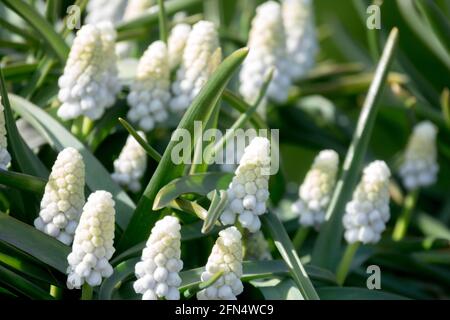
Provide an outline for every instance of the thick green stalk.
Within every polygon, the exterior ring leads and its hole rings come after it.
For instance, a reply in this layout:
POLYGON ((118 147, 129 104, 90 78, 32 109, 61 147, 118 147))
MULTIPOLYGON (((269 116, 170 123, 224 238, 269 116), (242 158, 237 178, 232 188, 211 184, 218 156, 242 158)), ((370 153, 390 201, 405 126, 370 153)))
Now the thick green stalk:
POLYGON ((159 24, 160 40, 163 41, 167 44, 168 38, 168 25, 167 16, 165 11, 164 0, 158 0, 158 6, 159 10, 158 14, 159 24))
POLYGON ((310 227, 306 227, 302 226, 297 231, 292 241, 294 247, 298 252, 304 242, 306 240, 311 229, 310 227))
POLYGON ((347 276, 348 275, 353 258, 360 245, 360 242, 356 242, 352 244, 348 244, 344 254, 340 263, 337 270, 336 275, 337 283, 342 286, 344 283, 347 276))
POLYGON ((81 300, 92 300, 93 293, 93 289, 89 284, 85 283, 84 283, 82 287, 82 291, 81 300))
POLYGON ((398 241, 403 239, 406 234, 409 225, 411 220, 412 215, 418 199, 419 193, 419 189, 416 189, 409 192, 405 198, 403 210, 401 214, 398 218, 396 222, 392 236, 393 240, 398 241))

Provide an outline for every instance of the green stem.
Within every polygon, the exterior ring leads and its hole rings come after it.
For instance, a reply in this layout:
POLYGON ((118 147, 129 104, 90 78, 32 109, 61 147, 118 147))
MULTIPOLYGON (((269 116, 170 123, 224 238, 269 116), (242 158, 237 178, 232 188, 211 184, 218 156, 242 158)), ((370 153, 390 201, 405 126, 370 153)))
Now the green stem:
POLYGON ((77 137, 80 138, 81 136, 83 124, 83 117, 81 116, 72 121, 73 122, 71 128, 71 133, 77 137))
POLYGON ((398 241, 404 238, 406 234, 412 215, 418 199, 419 193, 419 189, 415 189, 410 191, 406 197, 405 197, 403 210, 401 214, 398 218, 396 222, 392 236, 393 240, 398 241))
POLYGON ((52 285, 50 287, 50 295, 54 297, 56 299, 61 299, 62 297, 63 289, 59 287, 52 285))
POLYGON ((94 126, 94 121, 87 117, 83 117, 82 127, 81 130, 81 134, 83 138, 86 138, 89 134, 94 126))
POLYGON ((159 11, 158 16, 159 20, 159 24, 160 40, 164 41, 167 45, 168 35, 168 27, 167 16, 165 10, 164 4, 164 0, 158 0, 159 11))
POLYGON ((343 285, 347 276, 349 272, 352 261, 354 256, 360 245, 360 242, 356 242, 352 244, 348 244, 344 254, 336 272, 336 277, 337 283, 341 286, 343 285))
POLYGON ((86 283, 84 283, 82 287, 82 291, 81 300, 92 300, 93 292, 93 288, 89 285, 86 283))
POLYGON ((301 226, 297 231, 292 241, 294 247, 298 252, 299 250, 306 239, 309 233, 310 229, 311 228, 307 227, 301 226))

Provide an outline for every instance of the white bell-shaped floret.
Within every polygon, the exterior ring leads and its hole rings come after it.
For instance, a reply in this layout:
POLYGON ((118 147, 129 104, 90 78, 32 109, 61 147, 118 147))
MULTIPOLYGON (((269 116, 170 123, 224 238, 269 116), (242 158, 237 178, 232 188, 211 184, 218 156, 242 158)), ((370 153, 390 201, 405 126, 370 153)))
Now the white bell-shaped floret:
POLYGON ((169 64, 171 69, 176 68, 181 62, 184 51, 189 35, 191 31, 191 25, 184 23, 177 23, 172 29, 168 39, 168 44, 169 64))

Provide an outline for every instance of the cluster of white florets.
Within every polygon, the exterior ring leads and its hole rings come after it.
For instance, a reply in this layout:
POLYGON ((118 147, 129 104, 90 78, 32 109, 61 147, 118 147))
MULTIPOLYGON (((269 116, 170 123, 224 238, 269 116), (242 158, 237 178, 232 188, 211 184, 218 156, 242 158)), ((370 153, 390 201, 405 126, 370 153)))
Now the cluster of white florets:
POLYGON ((137 280, 134 284, 134 288, 135 292, 143 295, 142 300, 155 300, 163 298, 170 300, 179 300, 180 296, 178 288, 182 282, 179 273, 184 265, 180 257, 180 241, 181 237, 180 232, 181 227, 177 218, 168 215, 156 223, 147 242, 146 247, 143 251, 141 261, 136 264, 135 269, 137 280))
POLYGON ((147 132, 153 129, 156 123, 160 123, 168 119, 168 103, 170 99, 170 73, 167 48, 164 42, 160 41, 156 41, 150 45, 141 58, 138 65, 136 78, 132 85, 127 99, 128 103, 131 107, 127 115, 128 119, 133 122, 138 124, 141 129, 147 132))
POLYGON ((264 236, 264 235, 260 230, 255 233, 245 232, 243 238, 243 244, 244 260, 254 260, 258 261, 267 260, 271 260, 272 258, 269 248, 268 243, 264 236))
POLYGON ((273 77, 267 91, 267 96, 276 102, 283 103, 287 98, 290 85, 289 62, 286 52, 286 38, 280 4, 274 1, 268 1, 260 5, 256 10, 256 15, 253 19, 248 44, 250 50, 248 55, 243 64, 240 74, 240 92, 247 102, 251 104, 255 103, 261 89, 267 73, 271 68, 275 69, 273 77))
POLYGON ((405 187, 411 190, 420 187, 430 186, 436 182, 439 167, 437 160, 436 140, 437 130, 436 126, 429 121, 424 121, 416 125, 408 143, 407 148, 404 155, 404 159, 400 169, 399 173, 403 180, 405 187))
POLYGON ((319 227, 321 223, 323 223, 328 205, 331 199, 332 193, 335 185, 339 162, 339 156, 334 150, 324 150, 316 157, 310 170, 309 170, 303 183, 299 189, 299 199, 291 205, 293 212, 299 215, 299 221, 301 225, 319 227))
POLYGON ((3 170, 7 170, 8 167, 11 161, 11 157, 7 149, 7 140, 6 133, 7 135, 6 129, 4 111, 4 107, 1 100, 1 95, 0 97, 0 169, 3 170))
POLYGON ((58 116, 64 120, 74 119, 81 115, 85 115, 93 120, 100 118, 106 109, 112 106, 115 100, 116 95, 120 89, 120 85, 117 75, 116 56, 114 50, 116 35, 113 25, 109 22, 104 22, 94 25, 85 25, 78 32, 70 52, 63 74, 59 79, 58 83, 60 88, 58 97, 62 104, 58 111, 58 116))
MULTIPOLYGON (((133 136, 129 135, 127 139, 126 143, 119 156, 114 162, 114 172, 111 176, 114 181, 123 186, 125 186, 130 190, 137 193, 141 188, 140 180, 143 176, 145 172, 147 164, 147 156, 146 152, 133 136)), ((145 140, 145 135, 142 131, 137 133, 145 140)))
POLYGON ((208 281, 212 276, 221 271, 224 273, 209 287, 197 293, 197 299, 202 300, 236 300, 236 296, 243 292, 243 286, 240 279, 242 275, 242 250, 241 235, 236 227, 230 227, 219 232, 219 237, 216 242, 209 257, 204 271, 201 276, 201 281, 208 281))
POLYGON ((208 21, 199 21, 193 27, 187 39, 180 67, 177 71, 175 81, 172 85, 172 90, 173 96, 170 105, 172 111, 177 112, 186 110, 205 84, 220 63, 221 59, 221 53, 219 43, 218 33, 213 23, 208 21))
POLYGON ((270 164, 270 141, 266 138, 256 136, 246 148, 233 178, 227 191, 228 199, 228 204, 221 216, 220 220, 225 225, 234 224, 237 216, 240 224, 251 232, 255 232, 259 230, 261 226, 261 222, 259 216, 266 212, 266 202, 269 197, 268 185, 270 164))
POLYGON ((113 269, 109 262, 115 250, 113 246, 115 217, 114 201, 111 194, 105 191, 96 191, 90 195, 83 209, 78 228, 76 230, 72 251, 67 258, 69 265, 68 270, 67 287, 71 289, 75 288, 79 289, 85 282, 91 286, 99 286, 103 278, 107 278, 112 275, 113 269))
POLYGON ((76 149, 68 147, 60 152, 54 164, 48 181, 45 187, 44 195, 41 201, 39 217, 35 219, 34 224, 37 229, 57 239, 67 245, 71 245, 85 201, 84 195, 85 179, 85 166, 81 155, 76 149))
POLYGON ((318 50, 318 46, 315 29, 313 8, 311 0, 283 0, 282 4, 283 20, 286 33, 286 46, 289 58, 292 62, 289 67, 289 71, 292 79, 300 79, 314 66, 315 60, 315 56, 318 50))
POLYGON ((361 181, 354 192, 352 201, 346 205, 346 212, 343 218, 343 224, 345 228, 345 240, 349 243, 361 242, 365 244, 370 243, 377 243, 381 237, 381 233, 385 230, 385 226, 390 217, 389 200, 389 179, 391 174, 387 165, 382 161, 374 161, 365 168, 363 174, 361 181))
POLYGON ((87 14, 85 20, 85 24, 93 24, 106 21, 115 24, 121 21, 125 8, 127 4, 127 0, 89 0, 86 8, 87 14))
POLYGON ((177 23, 172 29, 170 35, 168 39, 168 44, 169 64, 171 69, 175 68, 181 63, 183 54, 186 44, 188 38, 191 31, 191 25, 184 23, 177 23))

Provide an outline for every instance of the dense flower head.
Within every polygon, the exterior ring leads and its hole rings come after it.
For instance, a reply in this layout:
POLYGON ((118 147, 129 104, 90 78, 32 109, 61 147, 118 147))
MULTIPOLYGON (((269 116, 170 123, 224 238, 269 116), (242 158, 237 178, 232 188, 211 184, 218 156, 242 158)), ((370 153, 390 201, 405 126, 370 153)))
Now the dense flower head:
POLYGON ((272 258, 266 238, 265 240, 264 234, 260 231, 254 232, 256 233, 245 232, 243 236, 243 246, 244 260, 256 260, 254 261, 271 260, 272 258))
POLYGON ((219 232, 219 237, 216 242, 209 257, 204 271, 201 276, 201 281, 208 281, 212 276, 221 271, 224 273, 209 287, 197 293, 197 299, 202 300, 236 300, 236 296, 243 292, 243 286, 240 279, 242 275, 242 250, 241 235, 236 227, 230 227, 219 232))
POLYGON ((135 292, 143 295, 142 300, 155 300, 163 298, 170 300, 180 300, 179 287, 181 283, 181 279, 179 273, 184 265, 180 257, 180 244, 181 238, 180 231, 181 227, 177 218, 172 216, 167 216, 157 222, 153 228, 150 236, 142 253, 141 261, 136 264, 135 268, 135 272, 137 279, 134 283, 134 288, 135 292))
POLYGON ((170 99, 170 73, 167 48, 164 42, 160 41, 156 41, 150 45, 141 58, 138 65, 136 78, 132 85, 127 99, 128 103, 131 107, 127 115, 128 119, 132 122, 137 123, 140 128, 147 132, 153 129, 156 123, 164 122, 168 117, 168 103, 170 99))
POLYGON ((70 289, 76 288, 78 289, 85 283, 91 286, 98 286, 102 283, 102 278, 107 278, 112 275, 113 269, 109 262, 115 250, 113 246, 115 217, 114 201, 111 194, 105 191, 96 191, 90 195, 83 209, 79 225, 76 230, 72 251, 67 258, 69 265, 68 270, 67 287, 70 289))
MULTIPOLYGON (((141 187, 140 179, 144 176, 147 164, 147 156, 146 152, 133 136, 129 134, 126 143, 119 156, 114 162, 114 172, 111 176, 116 182, 134 192, 140 191, 141 187)), ((137 133, 145 140, 145 135, 142 131, 137 133)))
POLYGON ((206 83, 221 61, 221 52, 219 44, 219 39, 217 30, 213 23, 208 21, 199 21, 193 27, 187 39, 180 67, 177 71, 175 81, 172 85, 172 89, 173 97, 169 105, 174 112, 183 111, 188 108, 191 103, 206 83))
POLYGON ((249 53, 243 64, 240 74, 240 92, 247 102, 251 104, 255 103, 261 89, 267 73, 271 68, 275 68, 273 77, 267 91, 267 96, 274 101, 280 103, 286 101, 290 84, 289 65, 286 52, 286 40, 280 4, 274 1, 267 1, 260 5, 256 10, 256 15, 253 19, 248 41, 249 53))
POLYGON ((259 231, 261 224, 259 216, 266 212, 266 202, 269 197, 268 182, 269 178, 270 154, 270 143, 267 138, 259 137, 255 137, 246 148, 227 191, 228 199, 228 203, 220 219, 224 225, 234 224, 237 216, 240 224, 251 232, 259 231))
POLYGON ((314 226, 318 227, 324 221, 327 208, 330 201, 335 184, 339 163, 339 156, 334 150, 324 150, 316 157, 312 166, 308 172, 303 183, 299 189, 299 199, 293 203, 292 208, 293 212, 299 215, 299 221, 301 225, 308 226, 314 226))
POLYGON ((169 36, 168 40, 168 44, 169 64, 171 69, 173 69, 181 63, 183 54, 186 44, 188 38, 191 31, 191 25, 184 23, 177 23, 172 29, 169 36))
POLYGON ((318 50, 318 46, 317 41, 314 20, 314 14, 311 0, 283 0, 282 5, 282 12, 286 35, 286 46, 289 57, 292 62, 288 69, 293 79, 300 79, 314 66, 315 60, 315 56, 318 50))
POLYGON ((404 155, 404 159, 399 172, 403 180, 405 187, 411 190, 420 187, 430 186, 436 182, 439 166, 437 162, 437 157, 436 142, 437 130, 436 126, 429 121, 423 121, 415 126, 414 130, 410 138, 404 155))
POLYGON ((342 221, 345 228, 345 240, 349 243, 361 242, 365 244, 370 243, 377 243, 381 237, 381 233, 385 230, 385 226, 390 217, 389 198, 389 179, 391 174, 389 169, 384 161, 374 161, 367 166, 364 170, 362 179, 353 193, 353 199, 346 206, 346 211, 342 221))
POLYGON ((86 9, 87 14, 85 20, 85 24, 93 24, 106 21, 114 24, 118 23, 122 19, 125 8, 128 0, 89 0, 87 4, 86 9))
POLYGON ((82 156, 76 149, 69 147, 61 151, 58 155, 53 167, 47 183, 45 187, 45 192, 40 204, 40 211, 39 216, 35 219, 34 224, 37 229, 57 239, 67 245, 71 244, 77 227, 85 200, 84 194, 85 182, 85 167, 82 156))
POLYGON ((7 135, 6 129, 4 111, 4 107, 1 100, 1 95, 0 97, 0 169, 3 170, 7 170, 8 167, 11 161, 11 157, 7 149, 7 140, 6 133, 7 135))
POLYGON ((120 89, 120 85, 117 75, 116 56, 114 51, 116 35, 116 31, 110 22, 103 22, 101 23, 84 25, 78 32, 73 44, 63 73, 58 82, 60 90, 59 89, 58 97, 62 104, 59 108, 58 112, 58 116, 64 120, 74 119, 81 115, 83 115, 95 120, 101 117, 106 109, 112 106, 115 100, 116 95, 120 89))

